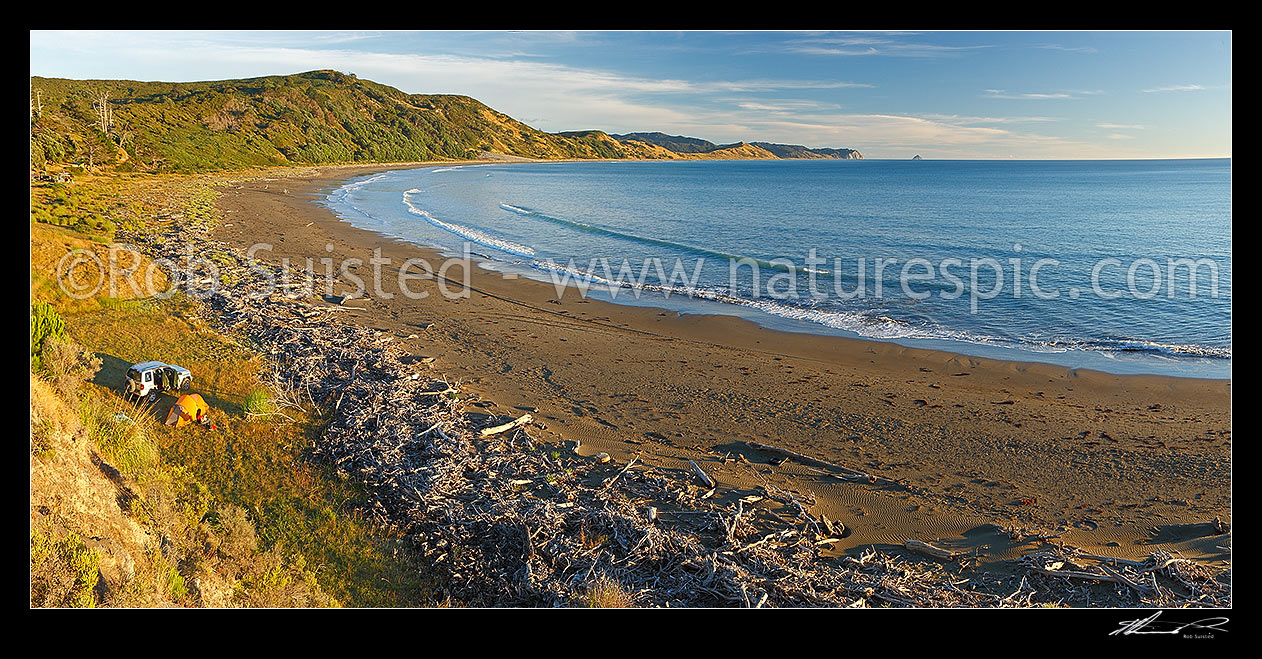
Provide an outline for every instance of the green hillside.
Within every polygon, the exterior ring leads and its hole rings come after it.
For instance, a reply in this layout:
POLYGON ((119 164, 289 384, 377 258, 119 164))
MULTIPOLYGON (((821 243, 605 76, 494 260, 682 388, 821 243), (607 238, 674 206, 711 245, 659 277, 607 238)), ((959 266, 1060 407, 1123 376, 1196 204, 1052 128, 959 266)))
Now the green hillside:
POLYGON ((510 118, 469 97, 453 95, 414 95, 335 71, 315 71, 302 74, 210 82, 176 83, 32 78, 32 165, 37 170, 49 163, 111 164, 118 168, 151 171, 203 171, 267 165, 413 161, 476 158, 484 151, 541 159, 639 157, 638 151, 597 132, 563 135, 545 133, 510 118))
POLYGON ((614 134, 610 136, 621 141, 637 141, 657 145, 677 153, 706 153, 734 145, 718 145, 705 139, 682 136, 674 136, 659 132, 638 132, 625 134, 614 134))
MULTIPOLYGON (((486 152, 541 159, 666 159, 700 157, 778 157, 761 149, 728 149, 712 144, 697 154, 657 144, 657 133, 613 137, 599 130, 546 134, 465 96, 412 94, 336 71, 323 70, 291 75, 220 81, 183 83, 31 78, 31 170, 42 171, 53 165, 109 166, 115 170, 197 172, 261 166, 474 159, 486 152)), ((685 141, 710 144, 694 138, 676 138, 685 141)))
POLYGON ((754 142, 753 145, 767 150, 783 159, 863 159, 862 154, 856 150, 852 149, 818 148, 810 148, 799 145, 781 144, 761 142, 754 142))
MULTIPOLYGON (((683 136, 669 135, 659 132, 638 132, 634 133, 610 135, 615 139, 627 143, 639 142, 657 146, 678 154, 691 154, 696 155, 730 151, 747 143, 741 143, 721 145, 703 139, 683 136)), ((753 142, 748 144, 768 153, 769 157, 781 159, 862 159, 862 154, 855 149, 817 148, 809 148, 804 146, 763 142, 753 142)))

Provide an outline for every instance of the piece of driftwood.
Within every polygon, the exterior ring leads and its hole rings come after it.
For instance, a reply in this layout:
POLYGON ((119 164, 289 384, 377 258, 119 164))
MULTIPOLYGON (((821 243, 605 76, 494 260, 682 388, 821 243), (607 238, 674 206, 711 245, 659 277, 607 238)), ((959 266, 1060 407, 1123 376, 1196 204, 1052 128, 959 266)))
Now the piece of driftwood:
POLYGON ((827 516, 821 514, 819 517, 819 522, 823 527, 828 535, 828 536, 838 538, 845 534, 845 525, 839 521, 830 520, 827 516))
POLYGON ((1043 575, 1075 579, 1113 582, 1126 584, 1126 581, 1114 575, 1072 570, 1054 569, 1056 570, 1037 567, 1031 567, 1032 571, 1043 575))
POLYGON ((426 391, 420 392, 416 395, 431 396, 444 396, 458 394, 457 390, 449 385, 445 389, 437 391, 426 391))
POLYGON ((1123 574, 1110 568, 1106 564, 1101 564, 1100 568, 1119 582, 1126 585, 1134 590, 1142 596, 1148 593, 1148 588, 1134 581, 1123 574))
POLYGON ((1102 563, 1106 563, 1136 567, 1145 566, 1144 562, 1092 554, 1080 553, 1075 555, 1079 558, 1084 558, 1097 561, 1102 563))
POLYGON ((689 459, 689 462, 698 478, 709 488, 716 488, 717 484, 706 473, 701 467, 696 464, 693 460, 689 459))
POLYGON ((624 474, 638 461, 640 454, 638 453, 632 460, 628 462, 626 466, 615 475, 608 480, 602 488, 602 492, 608 490, 624 474))
POLYGON ((908 549, 917 553, 941 560, 951 561, 963 555, 963 552, 944 549, 928 543, 912 539, 909 539, 904 542, 904 546, 908 549))
POLYGON ((814 465, 842 472, 839 474, 824 472, 825 475, 849 481, 856 480, 866 480, 871 481, 877 479, 867 473, 815 458, 786 449, 751 441, 745 441, 744 443, 751 448, 762 451, 779 454, 786 457, 792 458, 807 465, 814 465))
POLYGON ((530 423, 533 419, 531 415, 527 413, 518 418, 506 423, 492 427, 482 429, 479 433, 481 437, 488 437, 506 432, 530 423))

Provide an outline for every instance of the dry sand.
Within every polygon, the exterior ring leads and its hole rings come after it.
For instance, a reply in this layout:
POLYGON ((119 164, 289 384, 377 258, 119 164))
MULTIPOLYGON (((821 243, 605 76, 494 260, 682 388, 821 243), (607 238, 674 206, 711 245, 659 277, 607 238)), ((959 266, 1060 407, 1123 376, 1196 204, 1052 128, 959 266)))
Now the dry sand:
MULTIPOLYGON (((718 496, 737 498, 768 482, 814 501, 811 512, 842 521, 851 531, 835 552, 856 553, 869 546, 895 551, 909 538, 976 552, 981 563, 996 567, 1038 545, 1013 541, 1002 527, 1065 533, 1057 539, 1097 554, 1140 560, 1157 547, 1223 566, 1231 558, 1212 520, 1230 522, 1231 388, 1229 381, 1112 374, 1031 363, 988 360, 879 342, 774 331, 732 316, 690 315, 583 299, 573 289, 558 297, 554 286, 473 268, 471 298, 446 300, 431 280, 410 285, 432 293, 425 299, 370 299, 348 303, 344 314, 356 323, 393 332, 418 361, 432 356, 429 367, 477 396, 483 413, 516 416, 529 410, 540 424, 533 434, 562 448, 578 442, 581 455, 610 454, 616 466, 634 458, 662 468, 688 470, 692 459, 719 482, 718 496), (878 483, 848 483, 823 475, 820 464, 749 447, 751 441, 880 476, 878 483)), ((438 253, 351 227, 314 201, 347 177, 394 167, 322 167, 295 178, 251 182, 225 189, 219 204, 228 214, 215 237, 239 247, 271 242, 265 260, 371 258, 375 247, 393 263, 382 268, 386 292, 397 292, 396 267, 411 256, 441 264, 438 253)), ((372 266, 355 269, 366 280, 372 266)))

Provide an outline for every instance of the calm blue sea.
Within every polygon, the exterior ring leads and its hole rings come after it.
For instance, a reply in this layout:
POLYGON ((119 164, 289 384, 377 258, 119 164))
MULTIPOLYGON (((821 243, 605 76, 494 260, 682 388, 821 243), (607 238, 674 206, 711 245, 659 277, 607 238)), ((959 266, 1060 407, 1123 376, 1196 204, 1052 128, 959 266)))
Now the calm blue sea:
POLYGON ((458 254, 467 241, 486 267, 586 289, 592 297, 683 311, 740 315, 778 329, 864 337, 988 357, 1047 362, 1116 372, 1231 377, 1231 161, 1223 159, 1142 161, 814 161, 614 162, 448 166, 358 177, 327 195, 326 204, 352 225, 458 254))

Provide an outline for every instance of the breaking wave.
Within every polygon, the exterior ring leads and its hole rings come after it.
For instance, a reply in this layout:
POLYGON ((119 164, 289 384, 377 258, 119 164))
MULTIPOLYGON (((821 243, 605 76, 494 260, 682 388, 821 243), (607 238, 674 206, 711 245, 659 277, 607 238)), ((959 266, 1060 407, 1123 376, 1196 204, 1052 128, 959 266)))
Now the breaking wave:
POLYGON ((578 221, 553 216, 531 209, 501 202, 500 207, 505 210, 589 233, 609 236, 648 245, 667 247, 700 256, 715 257, 724 260, 755 263, 761 268, 790 272, 815 272, 819 274, 827 274, 827 270, 816 270, 794 265, 792 266, 763 259, 757 259, 673 241, 638 235, 597 226, 578 221))
POLYGON ((536 250, 528 246, 511 241, 478 229, 442 220, 414 204, 412 199, 413 195, 420 194, 420 190, 413 188, 403 193, 403 202, 408 208, 409 212, 424 218, 428 223, 478 244, 522 257, 533 258, 536 250))

